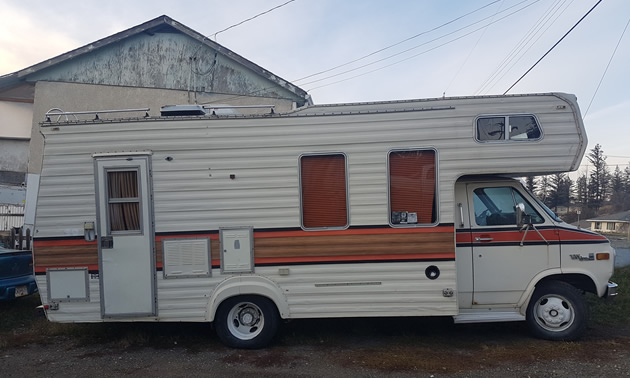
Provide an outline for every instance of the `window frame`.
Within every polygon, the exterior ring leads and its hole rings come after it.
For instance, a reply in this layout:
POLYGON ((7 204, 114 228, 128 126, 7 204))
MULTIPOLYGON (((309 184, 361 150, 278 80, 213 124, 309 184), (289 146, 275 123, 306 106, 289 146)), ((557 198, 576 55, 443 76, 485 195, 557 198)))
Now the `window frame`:
POLYGON ((348 157, 344 152, 309 152, 307 153, 303 153, 299 155, 297 160, 298 170, 298 182, 299 200, 300 226, 303 230, 308 231, 344 230, 349 228, 351 223, 350 216, 349 182, 348 157), (343 226, 306 227, 304 223, 304 208, 302 170, 302 157, 327 156, 334 156, 336 155, 343 156, 344 162, 345 192, 346 214, 346 224, 343 226))
POLYGON ((144 235, 143 203, 142 192, 141 172, 139 166, 125 167, 105 168, 104 173, 104 181, 106 213, 107 231, 107 235, 144 235), (138 214, 139 230, 117 230, 115 231, 111 229, 111 204, 123 204, 126 203, 138 203, 138 214), (110 197, 109 188, 109 172, 136 172, 136 181, 138 193, 138 197, 112 198, 110 197))
POLYGON ((390 149, 387 154, 386 164, 387 186, 387 221, 390 227, 395 228, 405 228, 434 227, 439 225, 440 217, 439 183, 439 157, 438 150, 433 147, 411 147, 409 148, 400 148, 390 149), (391 189, 390 157, 392 153, 405 152, 412 152, 414 151, 433 151, 434 155, 434 165, 435 163, 434 172, 434 190, 435 212, 435 221, 431 223, 402 223, 396 224, 392 223, 391 189))
POLYGON ((535 114, 519 113, 515 113, 513 114, 483 114, 476 117, 473 122, 473 137, 476 142, 481 144, 492 143, 530 143, 539 141, 544 138, 544 131, 540 121, 535 114), (513 139, 509 138, 509 119, 511 117, 533 117, 540 131, 540 136, 535 139, 513 139), (482 140, 478 138, 478 121, 485 118, 504 118, 504 138, 499 140, 482 140))
MULTIPOLYGON (((474 199, 476 190, 481 189, 489 189, 506 188, 510 189, 510 194, 513 204, 515 205, 519 203, 515 197, 515 191, 523 199, 524 205, 534 211, 538 217, 542 218, 542 222, 534 223, 534 225, 539 227, 548 223, 549 221, 540 211, 537 207, 533 205, 530 198, 528 199, 516 186, 502 184, 496 185, 487 185, 481 184, 470 189, 471 212, 471 225, 474 224, 474 228, 503 228, 516 227, 516 222, 513 224, 509 224, 481 225, 477 223, 476 209, 474 199)), ((487 207, 487 206, 479 196, 480 201, 487 207)))

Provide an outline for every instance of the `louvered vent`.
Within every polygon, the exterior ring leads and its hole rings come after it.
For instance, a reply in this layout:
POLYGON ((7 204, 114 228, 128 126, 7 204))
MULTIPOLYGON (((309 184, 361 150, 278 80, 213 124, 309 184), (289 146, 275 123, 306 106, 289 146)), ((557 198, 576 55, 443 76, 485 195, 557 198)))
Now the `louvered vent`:
POLYGON ((163 240, 164 262, 164 272, 165 278, 186 277, 207 277, 211 275, 210 262, 210 238, 196 238, 194 239, 167 239, 163 240))

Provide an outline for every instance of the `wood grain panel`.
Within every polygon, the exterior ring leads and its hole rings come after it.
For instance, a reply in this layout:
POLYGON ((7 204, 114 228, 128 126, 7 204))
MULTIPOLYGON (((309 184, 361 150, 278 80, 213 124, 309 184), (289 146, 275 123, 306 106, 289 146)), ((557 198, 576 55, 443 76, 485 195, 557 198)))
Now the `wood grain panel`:
POLYGON ((93 244, 89 245, 65 245, 43 246, 35 246, 33 252, 35 266, 40 267, 58 267, 84 265, 98 265, 98 250, 97 245, 93 244))
MULTIPOLYGON (((454 236, 452 232, 428 232, 423 230, 413 233, 347 234, 323 234, 310 233, 306 236, 286 236, 279 233, 279 237, 270 237, 268 233, 263 237, 255 237, 254 244, 254 250, 255 258, 301 258, 316 257, 318 262, 327 257, 336 258, 347 256, 397 256, 426 254, 427 255, 450 255, 454 258, 455 247, 454 236)), ((60 240, 53 243, 36 243, 34 250, 34 260, 37 268, 90 265, 88 266, 98 266, 98 249, 96 244, 80 244, 75 240, 60 240)), ((211 258, 214 263, 220 261, 221 251, 220 241, 214 237, 211 241, 211 258)), ((158 237, 155 242, 155 255, 157 266, 162 267, 163 249, 162 238, 158 237)))
POLYGON ((419 233, 417 234, 391 234, 369 235, 329 235, 306 237, 255 238, 255 258, 281 257, 327 256, 370 255, 405 254, 422 254, 449 253, 454 254, 455 248, 453 233, 419 233))

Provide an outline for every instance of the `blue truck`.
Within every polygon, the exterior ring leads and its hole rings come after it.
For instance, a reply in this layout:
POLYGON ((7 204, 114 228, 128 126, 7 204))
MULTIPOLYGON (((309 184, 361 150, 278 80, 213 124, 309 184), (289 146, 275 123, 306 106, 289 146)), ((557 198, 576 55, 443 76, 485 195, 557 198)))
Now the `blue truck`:
POLYGON ((0 301, 10 300, 36 293, 38 290, 33 272, 33 267, 32 252, 29 250, 17 250, 0 247, 0 301))

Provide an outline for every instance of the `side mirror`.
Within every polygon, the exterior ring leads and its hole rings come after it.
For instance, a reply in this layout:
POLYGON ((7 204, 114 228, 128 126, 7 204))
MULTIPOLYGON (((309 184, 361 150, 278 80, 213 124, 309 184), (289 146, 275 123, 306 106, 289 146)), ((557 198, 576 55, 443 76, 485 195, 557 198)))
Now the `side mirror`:
POLYGON ((522 227, 523 226, 525 221, 526 221, 525 206, 523 203, 518 203, 515 207, 515 209, 516 223, 518 227, 522 227))

